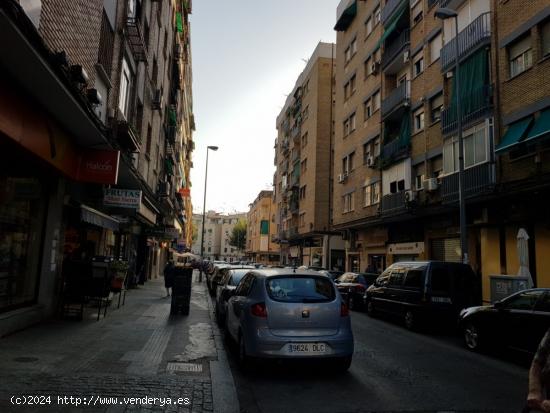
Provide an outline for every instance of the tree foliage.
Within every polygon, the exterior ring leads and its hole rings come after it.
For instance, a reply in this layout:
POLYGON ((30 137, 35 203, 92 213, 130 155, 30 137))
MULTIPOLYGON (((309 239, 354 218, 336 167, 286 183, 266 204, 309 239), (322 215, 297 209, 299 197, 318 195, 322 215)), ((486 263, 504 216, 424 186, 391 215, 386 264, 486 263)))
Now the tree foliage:
POLYGON ((233 228, 229 241, 230 245, 237 248, 239 250, 244 250, 246 245, 246 238, 247 224, 245 220, 241 219, 237 223, 233 228))

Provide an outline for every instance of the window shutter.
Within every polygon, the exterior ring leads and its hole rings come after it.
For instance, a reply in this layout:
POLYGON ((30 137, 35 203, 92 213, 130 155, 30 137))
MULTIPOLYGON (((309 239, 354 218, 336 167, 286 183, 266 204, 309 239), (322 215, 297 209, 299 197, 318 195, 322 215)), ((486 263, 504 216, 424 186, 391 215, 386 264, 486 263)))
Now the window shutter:
POLYGON ((514 59, 522 54, 531 48, 531 36, 527 36, 510 46, 509 50, 509 54, 510 60, 514 59))

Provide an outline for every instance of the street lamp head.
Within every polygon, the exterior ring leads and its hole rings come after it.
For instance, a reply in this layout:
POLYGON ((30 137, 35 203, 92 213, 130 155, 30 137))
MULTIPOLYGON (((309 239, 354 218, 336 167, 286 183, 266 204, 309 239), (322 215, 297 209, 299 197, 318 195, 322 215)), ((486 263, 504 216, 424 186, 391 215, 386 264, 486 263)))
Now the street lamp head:
POLYGON ((206 148, 214 151, 217 151, 218 150, 218 146, 209 146, 206 148))
POLYGON ((440 19, 443 20, 450 18, 454 18, 458 16, 457 12, 451 9, 447 8, 441 8, 437 9, 434 15, 435 17, 440 19))

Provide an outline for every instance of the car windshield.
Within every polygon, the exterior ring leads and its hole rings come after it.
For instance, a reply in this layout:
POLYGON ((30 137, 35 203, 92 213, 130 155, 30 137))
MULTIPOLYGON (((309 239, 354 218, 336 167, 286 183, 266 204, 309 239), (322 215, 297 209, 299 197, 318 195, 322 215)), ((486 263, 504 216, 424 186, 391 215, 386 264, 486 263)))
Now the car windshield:
POLYGON ((266 283, 267 291, 270 298, 277 301, 301 303, 308 303, 333 301, 336 297, 332 282, 328 279, 323 277, 307 276, 292 276, 290 277, 276 277, 268 279, 266 283))
POLYGON ((232 269, 234 270, 230 270, 230 278, 228 282, 228 285, 235 286, 237 286, 246 273, 250 270, 248 269, 232 269))

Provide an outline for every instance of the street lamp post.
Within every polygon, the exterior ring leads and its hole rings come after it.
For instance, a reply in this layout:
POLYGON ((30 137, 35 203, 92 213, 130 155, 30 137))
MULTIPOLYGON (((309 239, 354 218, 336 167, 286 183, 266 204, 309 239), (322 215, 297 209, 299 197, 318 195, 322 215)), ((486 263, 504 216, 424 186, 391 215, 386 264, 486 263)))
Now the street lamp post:
POLYGON ((439 8, 435 13, 435 17, 444 20, 450 18, 454 18, 455 34, 454 42, 455 52, 455 67, 454 74, 456 102, 456 108, 458 135, 459 157, 459 214, 461 257, 462 263, 469 264, 467 232, 466 223, 466 209, 464 191, 464 151, 463 142, 462 119, 460 96, 459 71, 459 54, 458 31, 458 16, 457 12, 448 8, 439 8))
MULTIPOLYGON (((206 161, 205 176, 204 194, 203 205, 202 225, 201 236, 201 243, 200 254, 202 263, 204 263, 204 246, 205 220, 206 202, 207 184, 208 162, 208 158, 209 150, 217 151, 219 147, 215 146, 208 146, 207 149, 206 161)), ((199 276, 199 282, 202 282, 202 276, 203 266, 201 265, 199 276)))

